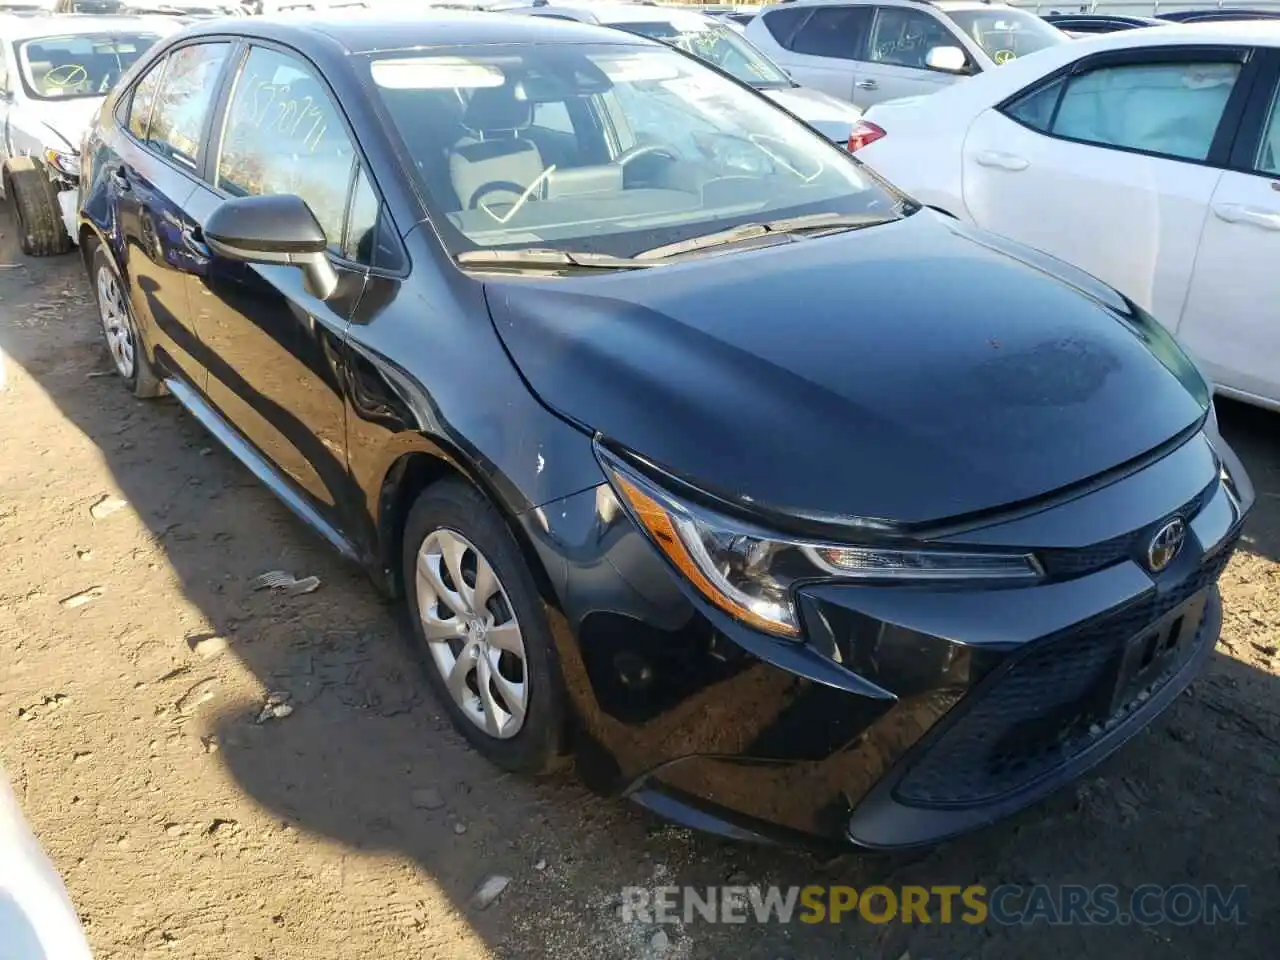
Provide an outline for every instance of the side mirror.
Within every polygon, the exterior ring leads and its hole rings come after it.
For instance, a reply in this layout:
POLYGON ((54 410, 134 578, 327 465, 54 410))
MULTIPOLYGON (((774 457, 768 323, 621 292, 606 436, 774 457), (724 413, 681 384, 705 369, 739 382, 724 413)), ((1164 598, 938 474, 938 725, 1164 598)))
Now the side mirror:
POLYGON ((205 241, 216 256, 248 263, 293 265, 302 269, 307 291, 320 300, 328 299, 336 290, 339 279, 327 256, 328 242, 323 230, 305 201, 295 195, 269 195, 238 198, 225 201, 213 211, 203 229, 205 241))
POLYGON ((965 73, 967 68, 967 58, 963 50, 956 46, 940 46, 931 48, 927 53, 925 62, 928 68, 945 72, 956 73, 965 73))

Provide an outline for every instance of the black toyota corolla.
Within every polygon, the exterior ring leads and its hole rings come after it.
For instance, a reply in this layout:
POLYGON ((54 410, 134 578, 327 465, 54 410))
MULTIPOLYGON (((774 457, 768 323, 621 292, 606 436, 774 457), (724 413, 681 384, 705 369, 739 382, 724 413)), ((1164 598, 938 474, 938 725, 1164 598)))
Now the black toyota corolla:
POLYGON ((932 841, 984 824, 1041 797, 1109 754, 1168 705, 1206 663, 1222 625, 1217 581, 1254 494, 1216 428, 1209 389, 1195 367, 1147 314, 1073 268, 923 209, 750 89, 672 49, 615 31, 531 18, 435 14, 414 19, 240 20, 194 26, 148 53, 111 96, 85 145, 80 237, 111 354, 124 381, 139 397, 169 392, 324 538, 405 602, 430 683, 469 742, 502 768, 537 773, 572 752, 585 779, 674 820, 731 836, 764 839, 834 838, 876 848, 932 841))

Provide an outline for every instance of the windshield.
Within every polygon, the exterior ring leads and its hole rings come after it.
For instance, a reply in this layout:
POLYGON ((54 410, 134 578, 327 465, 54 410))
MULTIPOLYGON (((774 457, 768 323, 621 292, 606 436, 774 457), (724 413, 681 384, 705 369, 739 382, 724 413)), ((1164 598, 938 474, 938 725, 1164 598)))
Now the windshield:
POLYGON ((437 55, 371 59, 370 75, 417 170, 435 225, 454 254, 479 248, 550 248, 625 256, 740 224, 815 213, 894 215, 900 201, 851 158, 753 92, 675 52, 661 48, 566 43, 535 46, 473 47, 437 55))
POLYGON ((30 96, 44 100, 59 100, 106 95, 125 71, 159 39, 158 35, 146 33, 113 32, 109 33, 35 38, 20 42, 17 48, 22 80, 30 96))
POLYGON ((721 24, 706 23, 698 19, 687 25, 668 21, 621 23, 614 23, 610 26, 672 45, 713 64, 741 81, 760 89, 772 89, 794 86, 790 78, 738 32, 721 24))
POLYGON ((987 53, 994 63, 1001 64, 1068 40, 1066 35, 1039 17, 1025 11, 1007 8, 990 10, 973 10, 949 11, 947 15, 987 53))

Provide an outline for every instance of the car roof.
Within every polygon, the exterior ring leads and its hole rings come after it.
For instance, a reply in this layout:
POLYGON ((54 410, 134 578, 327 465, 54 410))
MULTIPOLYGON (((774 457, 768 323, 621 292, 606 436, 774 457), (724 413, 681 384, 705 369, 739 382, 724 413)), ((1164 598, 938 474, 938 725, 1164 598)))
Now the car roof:
POLYGON ((1099 49, 1135 47, 1153 45, 1197 43, 1280 46, 1280 20, 1242 20, 1184 24, 1173 22, 1161 27, 1117 32, 1074 42, 1068 48, 1072 50, 1086 49, 1083 44, 1089 44, 1099 49))
POLYGON ((544 16, 560 12, 586 15, 589 19, 601 24, 648 22, 662 22, 675 23, 696 21, 711 23, 716 22, 698 9, 668 5, 662 5, 592 0, 552 0, 544 5, 524 6, 519 9, 524 12, 541 11, 544 16))
POLYGON ((203 21, 188 27, 183 36, 189 37, 207 34, 253 36, 299 45, 317 41, 336 43, 348 54, 356 54, 475 45, 531 43, 583 43, 633 46, 650 42, 622 32, 573 21, 497 13, 431 8, 412 14, 398 14, 379 11, 301 17, 252 17, 203 21))
POLYGON ((802 7, 836 5, 882 5, 934 7, 943 12, 959 11, 963 10, 1000 9, 1008 8, 1013 5, 997 0, 990 2, 983 0, 782 0, 782 2, 762 8, 759 13, 770 13, 774 11, 791 7, 802 7))
POLYGON ((22 16, 0 15, 0 37, 13 41, 45 37, 111 33, 119 31, 137 31, 144 28, 172 32, 182 27, 179 22, 171 18, 160 16, 120 16, 68 15, 22 16))

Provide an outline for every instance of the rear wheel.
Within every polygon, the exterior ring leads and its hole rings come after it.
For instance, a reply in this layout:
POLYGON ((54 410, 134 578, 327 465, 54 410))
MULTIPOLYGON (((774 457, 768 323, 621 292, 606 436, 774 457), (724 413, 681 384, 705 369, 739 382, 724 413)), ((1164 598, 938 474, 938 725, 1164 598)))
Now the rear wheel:
POLYGON ((461 733, 486 757, 505 770, 537 774, 553 767, 561 752, 565 712, 563 686, 547 615, 518 545, 497 511, 474 489, 459 481, 447 481, 425 489, 413 506, 406 523, 402 560, 403 579, 414 635, 432 687, 461 733))
POLYGON ((7 162, 4 169, 5 192, 12 202, 18 229, 21 248, 25 254, 32 256, 46 256, 64 253, 71 248, 71 241, 65 230, 58 205, 56 190, 42 165, 29 157, 17 157, 7 162))
POLYGON ((140 338, 124 283, 104 247, 99 244, 95 248, 92 260, 93 283, 105 342, 117 372, 134 395, 140 398, 151 398, 163 393, 163 386, 150 364, 140 338))

